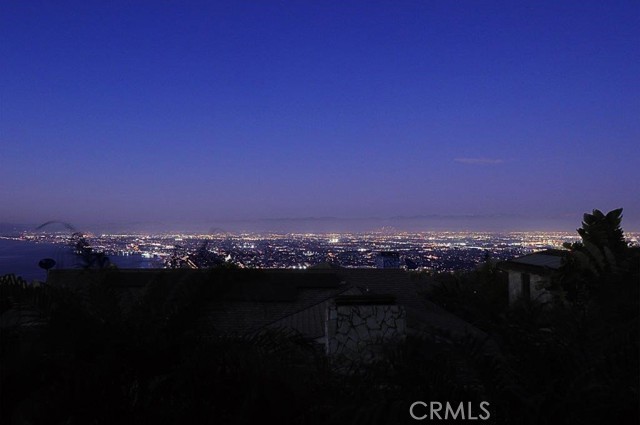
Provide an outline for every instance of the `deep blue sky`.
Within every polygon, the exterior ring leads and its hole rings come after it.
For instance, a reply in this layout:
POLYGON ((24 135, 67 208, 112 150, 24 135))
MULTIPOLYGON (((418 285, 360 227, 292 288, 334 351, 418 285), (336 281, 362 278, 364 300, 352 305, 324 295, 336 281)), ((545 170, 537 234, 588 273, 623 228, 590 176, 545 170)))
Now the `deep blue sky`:
POLYGON ((624 207, 626 224, 640 229, 640 1, 351 1, 108 2, 86 1, 3 1, 0 6, 0 222, 42 222, 55 219, 84 224, 95 222, 223 223, 228 220, 330 216, 348 218, 429 215, 506 215, 518 217, 570 218, 574 230, 585 210, 624 207))

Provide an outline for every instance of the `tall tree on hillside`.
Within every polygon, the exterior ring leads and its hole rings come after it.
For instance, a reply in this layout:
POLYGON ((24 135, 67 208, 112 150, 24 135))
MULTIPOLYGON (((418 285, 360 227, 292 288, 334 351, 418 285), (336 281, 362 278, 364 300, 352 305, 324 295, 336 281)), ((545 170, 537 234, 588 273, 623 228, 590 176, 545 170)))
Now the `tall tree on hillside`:
POLYGON ((619 208, 611 211, 605 215, 599 210, 595 209, 591 214, 585 213, 583 220, 582 227, 577 230, 580 235, 585 242, 590 242, 601 247, 609 247, 612 251, 617 252, 627 249, 628 245, 625 240, 623 231, 620 226, 622 218, 622 213, 623 209, 619 208))
POLYGON ((634 278, 638 273, 637 267, 638 257, 637 250, 631 249, 625 240, 623 231, 621 227, 622 208, 618 208, 605 214, 596 209, 590 214, 585 212, 582 227, 577 230, 582 240, 575 243, 565 243, 564 247, 571 251, 564 266, 560 271, 558 281, 570 300, 593 300, 596 292, 602 294, 603 289, 608 291, 613 285, 617 287, 629 287, 626 283, 634 282, 634 278))
POLYGON ((587 269, 597 276, 611 272, 616 273, 620 271, 620 267, 624 267, 628 254, 628 244, 625 240, 623 231, 620 227, 623 209, 619 208, 605 214, 595 208, 591 214, 585 213, 583 217, 582 227, 577 230, 583 241, 570 244, 565 242, 564 246, 572 251, 574 259, 582 268, 587 269))

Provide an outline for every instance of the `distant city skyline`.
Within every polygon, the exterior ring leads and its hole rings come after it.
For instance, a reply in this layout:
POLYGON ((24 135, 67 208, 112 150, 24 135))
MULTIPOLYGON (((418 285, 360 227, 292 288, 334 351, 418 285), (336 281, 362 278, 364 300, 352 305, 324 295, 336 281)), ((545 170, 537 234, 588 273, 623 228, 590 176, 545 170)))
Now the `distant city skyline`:
POLYGON ((405 230, 571 230, 578 228, 583 212, 624 208, 623 230, 640 230, 640 17, 638 1, 451 2, 441 1, 250 2, 87 2, 7 1, 0 4, 0 223, 40 224, 49 220, 67 221, 81 228, 141 226, 196 229, 368 231, 386 225, 405 230))
MULTIPOLYGON (((100 222, 81 221, 69 223, 75 231, 99 233, 131 232, 145 234, 197 233, 201 234, 240 233, 325 233, 412 232, 448 231, 457 232, 488 232, 492 233, 511 232, 564 232, 577 234, 576 229, 581 225, 582 215, 577 213, 572 215, 542 217, 513 215, 475 216, 417 216, 344 218, 338 217, 313 217, 221 220, 182 222, 143 221, 115 222, 100 222)), ((0 235, 17 234, 21 232, 33 232, 44 223, 0 223, 0 235)), ((640 223, 623 217, 622 228, 627 233, 635 233, 640 231, 640 223)), ((54 223, 43 228, 43 232, 72 232, 62 223, 54 223)))

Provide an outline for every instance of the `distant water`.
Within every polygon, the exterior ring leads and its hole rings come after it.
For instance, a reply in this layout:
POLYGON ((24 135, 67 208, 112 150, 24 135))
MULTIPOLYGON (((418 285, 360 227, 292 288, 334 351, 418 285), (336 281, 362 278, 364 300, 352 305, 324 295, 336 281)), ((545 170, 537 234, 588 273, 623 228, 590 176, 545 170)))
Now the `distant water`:
MULTIPOLYGON (((70 247, 64 245, 0 239, 0 275, 12 273, 29 281, 36 279, 41 280, 46 280, 46 272, 37 265, 42 258, 53 258, 56 262, 55 268, 79 268, 79 260, 73 253, 70 247)), ((123 256, 119 255, 108 256, 113 264, 121 268, 152 268, 160 266, 157 261, 144 258, 140 255, 123 256)))

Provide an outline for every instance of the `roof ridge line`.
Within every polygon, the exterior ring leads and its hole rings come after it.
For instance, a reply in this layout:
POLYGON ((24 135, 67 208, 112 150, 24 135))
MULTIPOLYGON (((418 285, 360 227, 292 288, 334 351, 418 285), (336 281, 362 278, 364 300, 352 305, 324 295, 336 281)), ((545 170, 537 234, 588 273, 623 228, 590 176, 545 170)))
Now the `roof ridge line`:
POLYGON ((304 311, 316 306, 344 292, 348 290, 353 288, 353 285, 346 288, 326 298, 325 298, 318 302, 301 309, 295 311, 287 314, 276 319, 262 326, 255 329, 255 332, 265 328, 270 325, 276 322, 304 311))

